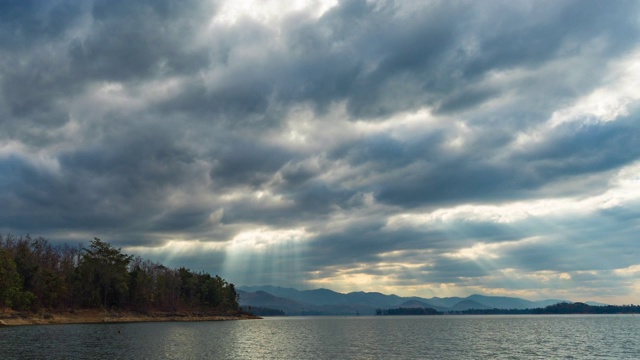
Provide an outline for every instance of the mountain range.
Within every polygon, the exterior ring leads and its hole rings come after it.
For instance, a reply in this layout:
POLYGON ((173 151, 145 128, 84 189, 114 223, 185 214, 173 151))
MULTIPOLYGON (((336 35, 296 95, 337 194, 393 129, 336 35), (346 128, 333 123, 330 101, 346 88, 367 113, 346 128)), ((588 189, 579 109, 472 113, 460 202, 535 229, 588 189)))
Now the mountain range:
MULTIPOLYGON (((534 301, 512 297, 473 295, 464 298, 460 297, 435 297, 431 298, 411 297, 403 297, 395 295, 388 295, 376 292, 353 292, 344 294, 327 289, 302 290, 268 285, 262 286, 241 286, 237 288, 240 305, 281 310, 287 315, 374 315, 377 309, 403 308, 432 308, 439 311, 459 311, 471 309, 520 309, 541 308, 561 302, 572 302, 567 300, 553 299, 534 301)), ((606 305, 601 303, 587 302, 592 305, 606 305)))

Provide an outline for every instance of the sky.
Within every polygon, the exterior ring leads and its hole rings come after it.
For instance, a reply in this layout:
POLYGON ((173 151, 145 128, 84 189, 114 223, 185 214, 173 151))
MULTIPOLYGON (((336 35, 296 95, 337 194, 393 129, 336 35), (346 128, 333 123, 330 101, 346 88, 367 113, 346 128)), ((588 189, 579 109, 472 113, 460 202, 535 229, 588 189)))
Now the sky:
POLYGON ((96 236, 129 253, 167 265, 218 274, 236 285, 278 285, 302 289, 327 288, 342 292, 371 291, 408 296, 464 296, 476 294, 523 297, 532 300, 551 298, 624 304, 640 301, 640 1, 541 0, 425 1, 123 0, 8 0, 0 2, 0 233, 41 236, 55 243, 88 243, 96 236))

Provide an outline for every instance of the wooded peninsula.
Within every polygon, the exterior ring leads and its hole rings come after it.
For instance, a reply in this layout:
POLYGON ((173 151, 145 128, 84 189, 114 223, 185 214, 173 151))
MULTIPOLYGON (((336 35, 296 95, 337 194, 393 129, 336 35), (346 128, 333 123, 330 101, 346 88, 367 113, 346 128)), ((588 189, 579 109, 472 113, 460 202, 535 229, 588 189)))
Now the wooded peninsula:
POLYGON ((29 236, 0 235, 0 325, 97 322, 161 321, 172 320, 215 320, 249 318, 254 317, 240 309, 234 285, 217 276, 202 272, 195 272, 183 267, 172 269, 161 264, 123 253, 120 249, 95 237, 88 246, 53 245, 41 237, 33 239, 29 236))

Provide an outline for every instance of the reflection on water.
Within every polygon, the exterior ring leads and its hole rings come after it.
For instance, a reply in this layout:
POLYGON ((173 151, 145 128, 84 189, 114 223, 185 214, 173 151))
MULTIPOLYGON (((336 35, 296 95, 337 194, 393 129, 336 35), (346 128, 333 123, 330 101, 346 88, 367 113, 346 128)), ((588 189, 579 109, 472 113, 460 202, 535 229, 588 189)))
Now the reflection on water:
POLYGON ((420 358, 449 359, 629 359, 640 358, 640 317, 626 316, 570 316, 434 316, 412 317, 286 317, 247 321, 143 323, 119 324, 31 326, 0 328, 0 359, 87 359, 315 359, 411 359, 420 358))

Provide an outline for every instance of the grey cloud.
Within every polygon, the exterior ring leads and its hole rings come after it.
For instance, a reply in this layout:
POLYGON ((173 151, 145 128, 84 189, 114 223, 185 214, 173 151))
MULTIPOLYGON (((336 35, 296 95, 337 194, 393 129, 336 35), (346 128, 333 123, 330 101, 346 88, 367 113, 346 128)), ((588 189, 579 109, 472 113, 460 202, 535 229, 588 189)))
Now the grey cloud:
POLYGON ((554 219, 553 224, 547 224, 547 230, 538 228, 534 234, 547 239, 540 243, 527 243, 511 248, 502 254, 503 258, 499 260, 500 266, 528 271, 536 271, 545 270, 569 272, 574 271, 609 270, 631 266, 636 262, 637 251, 629 247, 628 238, 628 230, 635 228, 635 220, 621 218, 603 217, 601 213, 596 213, 589 216, 577 217, 569 219, 554 219))
MULTIPOLYGON (((501 147, 477 148, 470 147, 465 157, 448 158, 445 154, 440 160, 437 156, 426 157, 417 155, 409 166, 397 168, 384 185, 380 187, 376 193, 376 198, 380 201, 393 204, 420 205, 454 201, 461 198, 481 200, 489 198, 497 199, 526 198, 534 196, 546 186, 556 181, 610 170, 635 161, 639 154, 634 145, 638 140, 638 131, 634 115, 611 123, 588 125, 579 125, 571 124, 559 129, 534 149, 528 149, 512 155, 501 162, 495 162, 489 154, 499 154, 501 147), (474 154, 483 154, 482 158, 476 158, 474 154)), ((403 154, 402 161, 410 159, 411 154, 403 154)), ((370 157, 371 161, 381 161, 376 158, 370 157)))
POLYGON ((468 75, 486 72, 489 69, 496 69, 514 66, 534 66, 559 55, 573 55, 587 50, 598 37, 606 36, 608 41, 604 54, 618 53, 634 44, 629 35, 639 32, 637 26, 626 14, 638 5, 624 2, 609 6, 597 1, 569 1, 565 2, 546 3, 544 7, 531 4, 515 4, 515 6, 502 6, 492 9, 496 11, 493 17, 500 13, 500 21, 488 19, 496 24, 492 32, 480 38, 480 55, 469 62, 464 71, 468 75))
POLYGON ((45 2, 37 0, 7 0, 0 5, 0 40, 0 47, 6 48, 16 51, 21 51, 35 42, 42 46, 44 41, 50 41, 62 35, 79 20, 83 12, 83 4, 71 1, 57 1, 45 2))
MULTIPOLYGON (((164 198, 171 190, 202 178, 201 169, 193 166, 194 156, 189 150, 175 143, 165 133, 129 130, 129 135, 119 134, 113 142, 99 142, 83 149, 60 154, 58 158, 59 170, 39 168, 23 159, 14 158, 3 162, 10 171, 4 173, 4 184, 13 191, 6 196, 11 200, 11 205, 2 211, 6 223, 27 231, 49 231, 57 227, 92 229, 98 233, 109 228, 119 227, 122 231, 138 227, 138 231, 150 228, 143 224, 159 212, 175 210, 164 209, 164 198), (9 219, 17 213, 30 213, 29 224, 20 224, 9 219)), ((185 224, 177 225, 175 219, 169 222, 165 214, 164 220, 168 223, 173 222, 177 228, 185 228, 185 224)))
POLYGON ((10 57, 0 60, 0 67, 3 73, 0 89, 2 96, 0 103, 0 113, 4 118, 0 125, 2 132, 0 138, 10 138, 19 139, 32 146, 42 146, 56 141, 46 131, 51 131, 63 126, 68 122, 70 116, 69 111, 64 105, 66 101, 65 96, 70 92, 75 92, 78 88, 69 78, 69 74, 64 65, 64 60, 44 49, 37 49, 35 53, 22 57, 10 57))
POLYGON ((495 89, 483 89, 466 89, 445 97, 436 107, 436 113, 445 113, 461 111, 478 106, 485 101, 495 97, 499 92, 495 89))
MULTIPOLYGON (((556 113, 601 87, 611 87, 612 66, 638 48, 637 2, 602 3, 597 1, 527 2, 446 2, 410 3, 342 1, 318 18, 299 11, 270 24, 244 17, 233 23, 212 22, 219 9, 218 2, 130 1, 8 1, 0 5, 0 187, 0 230, 63 238, 65 233, 91 232, 120 244, 158 246, 170 238, 224 243, 248 228, 304 229, 314 234, 296 246, 250 270, 264 271, 264 281, 286 275, 287 254, 297 259, 301 275, 289 280, 301 283, 311 271, 327 274, 360 266, 371 275, 381 275, 378 265, 392 250, 405 254, 396 261, 422 264, 412 279, 409 271, 392 274, 401 282, 459 282, 468 286, 480 284, 502 267, 528 271, 608 270, 637 263, 632 240, 639 206, 631 201, 594 214, 531 218, 512 224, 460 220, 423 229, 386 227, 389 216, 472 203, 493 204, 542 198, 585 197, 606 193, 619 169, 638 162, 638 106, 630 104, 625 115, 604 123, 587 118, 564 124, 529 145, 516 147, 518 137, 538 129, 556 113), (309 127, 320 133, 347 120, 359 133, 341 135, 342 128, 331 129, 337 136, 329 141, 287 142, 285 134, 298 108, 311 109, 309 127), (534 237, 549 241, 512 247, 493 263, 453 259, 445 255, 481 242, 494 244, 534 237), (393 118, 420 110, 430 113, 397 135, 393 118), (454 149, 449 145, 464 124, 463 146, 454 149), (123 89, 116 96, 100 90, 108 83, 123 89), (320 120, 335 113, 347 119, 320 120), (612 261, 596 262, 603 253, 612 261)), ((221 271, 226 254, 216 249, 210 257, 186 253, 157 255, 168 261, 190 263, 194 268, 221 271)))
POLYGON ((559 128, 536 149, 531 149, 522 155, 523 160, 533 162, 536 169, 542 177, 549 178, 559 173, 563 175, 582 174, 590 172, 604 171, 634 161, 640 153, 633 144, 638 142, 640 135, 640 130, 637 125, 637 116, 634 115, 620 119, 613 123, 598 123, 591 125, 581 125, 569 124, 559 128))
POLYGON ((69 48, 70 64, 76 76, 85 79, 103 79, 113 81, 130 81, 146 77, 196 71, 207 62, 207 49, 189 47, 191 41, 211 15, 211 7, 205 6, 203 2, 193 1, 177 3, 169 1, 96 1, 91 10, 93 21, 91 31, 86 37, 73 41, 69 48))
POLYGON ((261 142, 259 138, 249 138, 240 136, 236 138, 224 139, 224 143, 220 144, 218 150, 211 154, 213 166, 210 175, 212 180, 220 187, 232 186, 238 184, 248 185, 257 188, 264 183, 270 180, 271 176, 295 156, 289 152, 278 147, 261 142))
POLYGON ((411 255, 411 251, 416 251, 424 249, 436 250, 440 251, 456 244, 450 243, 447 235, 436 231, 418 231, 407 229, 402 229, 394 231, 384 230, 384 224, 374 218, 367 220, 352 220, 348 228, 340 231, 334 231, 330 228, 323 234, 310 239, 305 248, 305 260, 310 268, 328 266, 340 266, 347 267, 351 264, 367 264, 375 267, 375 263, 382 261, 380 254, 396 251, 405 251, 409 252, 400 261, 401 263, 405 257, 408 261, 421 261, 428 262, 433 258, 421 259, 421 254, 416 257, 411 255))

